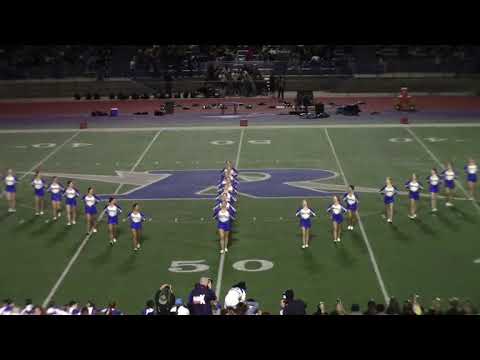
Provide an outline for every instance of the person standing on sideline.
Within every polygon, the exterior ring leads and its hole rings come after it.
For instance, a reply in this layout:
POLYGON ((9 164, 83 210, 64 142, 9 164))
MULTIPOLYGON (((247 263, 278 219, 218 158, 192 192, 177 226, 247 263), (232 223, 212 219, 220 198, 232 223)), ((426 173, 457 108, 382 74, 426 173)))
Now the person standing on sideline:
POLYGON ((206 277, 201 277, 199 283, 195 284, 194 289, 190 292, 189 296, 188 305, 191 315, 212 315, 212 305, 217 301, 217 297, 212 289, 212 281, 206 277))
POLYGON ((286 84, 285 77, 286 76, 280 76, 278 79, 277 85, 277 89, 278 93, 277 99, 280 100, 284 101, 284 93, 286 84))
POLYGON ((281 315, 306 315, 306 308, 307 306, 302 300, 294 298, 294 291, 290 289, 284 292, 282 297, 281 304, 282 309, 281 311, 281 315))

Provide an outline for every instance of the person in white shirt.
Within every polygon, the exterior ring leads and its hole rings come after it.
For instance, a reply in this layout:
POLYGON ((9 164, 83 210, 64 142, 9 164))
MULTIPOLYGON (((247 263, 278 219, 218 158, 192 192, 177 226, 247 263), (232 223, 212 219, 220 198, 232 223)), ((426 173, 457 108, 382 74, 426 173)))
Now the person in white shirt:
POLYGON ((440 178, 436 169, 437 168, 433 168, 432 167, 430 176, 426 179, 429 184, 429 191, 431 195, 431 206, 432 212, 436 212, 437 210, 436 203, 437 205, 437 197, 439 190, 440 178))
POLYGON ((224 305, 225 309, 229 307, 236 308, 239 303, 245 303, 246 299, 246 286, 245 282, 239 282, 239 283, 232 286, 232 287, 227 293, 225 297, 224 305))
POLYGON ((296 216, 300 218, 300 227, 302 230, 302 249, 309 248, 309 234, 311 226, 311 217, 316 215, 314 211, 308 207, 308 204, 306 200, 302 200, 302 208, 297 209, 296 216))
POLYGON ((475 189, 477 181, 477 175, 478 169, 477 165, 473 159, 469 159, 468 164, 464 167, 467 177, 467 181, 471 200, 475 200, 475 189))

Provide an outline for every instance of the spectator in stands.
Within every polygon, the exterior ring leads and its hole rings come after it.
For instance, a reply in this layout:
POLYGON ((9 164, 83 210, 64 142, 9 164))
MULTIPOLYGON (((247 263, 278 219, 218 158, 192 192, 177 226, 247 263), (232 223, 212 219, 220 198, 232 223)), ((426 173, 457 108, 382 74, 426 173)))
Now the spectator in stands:
POLYGON ((34 306, 34 305, 31 299, 27 299, 26 302, 24 309, 22 310, 20 314, 23 315, 29 315, 33 314, 34 306))
POLYGON ((300 299, 294 299, 294 292, 291 288, 283 293, 281 304, 282 309, 281 312, 282 315, 306 315, 306 304, 300 299))
POLYGON ((443 312, 441 308, 441 300, 440 298, 436 298, 432 300, 432 303, 427 313, 427 315, 443 315, 443 312))
POLYGON ((448 315, 462 315, 463 313, 461 306, 460 308, 460 303, 458 298, 454 297, 449 300, 449 308, 446 312, 445 314, 448 315))
POLYGON ((284 93, 286 85, 286 83, 285 76, 280 76, 278 77, 277 86, 276 85, 278 93, 277 99, 280 100, 284 101, 284 93))
POLYGON ((172 87, 173 78, 170 70, 166 72, 164 76, 165 84, 165 91, 169 98, 172 98, 172 93, 173 85, 172 87))
POLYGON ((254 59, 254 49, 251 47, 249 47, 246 54, 246 59, 244 60, 249 61, 253 61, 254 59))
POLYGON ((181 298, 177 298, 175 302, 175 305, 170 309, 171 314, 178 315, 190 315, 190 313, 189 309, 185 306, 183 301, 181 298))
POLYGON ((150 299, 150 300, 147 301, 144 309, 142 310, 141 315, 156 315, 155 309, 155 305, 154 301, 150 299))
POLYGON ((247 310, 245 314, 246 315, 256 315, 261 314, 260 307, 259 303, 255 300, 250 298, 246 300, 245 305, 247 306, 247 310))
POLYGON ((86 303, 86 307, 88 310, 89 315, 96 315, 98 311, 96 307, 95 306, 94 302, 91 300, 90 300, 86 303))
POLYGON ((212 289, 212 280, 206 277, 201 277, 199 283, 195 285, 189 296, 188 306, 191 314, 194 315, 212 315, 212 307, 217 299, 215 294, 212 289))
POLYGON ((133 56, 129 63, 130 75, 131 78, 134 79, 136 78, 136 56, 133 56))
POLYGON ((242 281, 232 286, 232 287, 227 293, 225 297, 224 304, 225 307, 229 307, 236 308, 240 303, 244 303, 246 300, 246 290, 247 290, 245 282, 242 281))
POLYGON ((80 311, 80 315, 85 316, 90 316, 89 312, 87 307, 82 307, 80 311))
POLYGON ((386 312, 389 315, 400 315, 401 313, 400 305, 398 301, 395 297, 391 297, 388 304, 386 312))
POLYGON ((81 310, 79 305, 78 302, 74 301, 70 301, 68 305, 67 306, 67 312, 71 315, 77 315, 80 313, 80 309, 81 310))
POLYGON ((334 311, 331 312, 331 315, 345 315, 347 314, 344 308, 342 301, 339 298, 336 303, 334 311))
POLYGON ((171 309, 175 302, 175 297, 174 293, 173 288, 170 284, 162 284, 155 294, 154 299, 155 299, 156 315, 169 315, 171 309))
POLYGON ((317 308, 315 312, 311 315, 328 315, 328 313, 325 307, 325 306, 324 302, 320 302, 317 306, 317 308))
POLYGON ((273 73, 270 77, 269 81, 270 93, 269 95, 274 96, 275 96, 276 89, 276 85, 277 79, 275 75, 273 73))
POLYGON ((9 314, 11 313, 15 305, 13 301, 11 299, 7 299, 5 300, 4 300, 2 305, 0 308, 0 315, 4 315, 9 314))
POLYGON ((477 310, 476 309, 470 301, 471 300, 466 300, 463 305, 462 308, 462 313, 465 315, 475 315, 477 314, 477 310))
POLYGON ((33 315, 46 315, 46 310, 41 307, 37 306, 35 307, 34 307, 33 311, 33 315))
POLYGON ((233 311, 235 315, 247 315, 248 308, 247 304, 243 303, 240 303, 233 311))
POLYGON ((367 305, 367 309, 364 313, 364 315, 376 315, 376 302, 372 299, 368 301, 367 305))
POLYGON ((360 310, 360 305, 358 304, 352 304, 351 309, 351 311, 349 315, 363 315, 363 314, 360 310))
POLYGON ((69 315, 69 314, 65 309, 61 307, 57 307, 53 301, 51 301, 47 307, 46 312, 47 315, 69 315))
POLYGON ((106 315, 123 315, 123 313, 119 310, 117 309, 117 305, 115 301, 111 301, 108 306, 100 311, 101 314, 106 315))
POLYGON ((385 311, 386 309, 385 310, 385 305, 380 303, 376 305, 376 315, 387 315, 385 311))
POLYGON ((414 311, 413 310, 413 306, 410 300, 405 300, 402 307, 402 315, 415 315, 414 311))

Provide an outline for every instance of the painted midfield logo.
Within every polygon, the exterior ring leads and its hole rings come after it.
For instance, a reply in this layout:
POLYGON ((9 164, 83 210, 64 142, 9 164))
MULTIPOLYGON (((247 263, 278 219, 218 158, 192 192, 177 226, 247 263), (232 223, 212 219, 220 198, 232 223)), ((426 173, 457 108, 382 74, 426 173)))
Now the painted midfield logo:
MULTIPOLYGON (((146 200, 177 199, 213 199, 216 195, 216 185, 219 179, 220 170, 156 170, 147 172, 124 172, 118 171, 116 176, 69 174, 54 174, 61 178, 96 181, 119 184, 138 185, 135 189, 115 196, 119 199, 146 200)), ((318 197, 330 196, 334 193, 344 192, 344 186, 327 183, 323 184, 319 182, 337 177, 336 173, 332 171, 319 169, 241 169, 239 177, 240 185, 240 194, 251 198, 318 197)), ((103 199, 109 196, 104 194, 103 199)), ((46 177, 51 175, 43 173, 46 177)))

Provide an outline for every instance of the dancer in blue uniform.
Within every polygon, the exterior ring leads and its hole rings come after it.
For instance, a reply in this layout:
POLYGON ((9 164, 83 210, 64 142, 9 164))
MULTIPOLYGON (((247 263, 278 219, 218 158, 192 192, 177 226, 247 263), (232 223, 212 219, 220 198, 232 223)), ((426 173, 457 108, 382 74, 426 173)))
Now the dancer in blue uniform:
POLYGON ((231 228, 231 221, 235 220, 234 213, 231 207, 227 210, 227 202, 223 200, 221 207, 215 210, 213 217, 217 219, 217 227, 220 239, 220 246, 221 248, 220 253, 223 254, 228 252, 228 245, 229 235, 231 228))
POLYGON ((35 175, 31 183, 34 190, 35 204, 35 214, 36 216, 43 215, 44 213, 44 200, 46 184, 40 174, 40 170, 36 170, 35 175))
POLYGON ((422 184, 418 182, 416 174, 412 174, 412 176, 410 180, 405 183, 405 187, 409 190, 410 208, 410 211, 409 218, 413 220, 417 217, 417 212, 416 214, 417 206, 417 202, 420 198, 420 192, 423 188, 422 184))
POLYGON ((429 184, 429 191, 431 195, 431 211, 433 212, 437 212, 437 197, 439 192, 440 176, 439 176, 436 168, 432 168, 430 176, 426 179, 429 184))
POLYGON ((311 225, 311 217, 316 215, 314 211, 308 207, 308 204, 306 200, 302 200, 302 208, 297 209, 296 216, 300 218, 300 227, 302 231, 302 249, 309 248, 309 236, 311 225))
POLYGON ((355 188, 354 185, 350 185, 349 188, 348 192, 343 196, 343 200, 346 205, 348 212, 347 214, 349 223, 347 229, 352 231, 354 229, 354 225, 357 218, 357 214, 359 201, 357 195, 354 191, 355 188))
POLYGON ((122 212, 121 207, 117 203, 115 198, 111 197, 108 202, 103 211, 106 213, 108 220, 107 219, 110 242, 111 245, 114 245, 117 241, 116 237, 117 233, 118 217, 122 212))
POLYGON ((5 184, 5 189, 6 197, 9 207, 7 211, 11 213, 16 212, 16 185, 18 182, 18 180, 14 173, 12 169, 8 169, 7 174, 3 179, 5 184))
POLYGON ((227 177, 218 184, 217 185, 218 193, 220 193, 226 191, 227 191, 232 194, 236 194, 237 192, 238 186, 238 182, 233 182, 227 177))
POLYGON ((225 200, 227 209, 230 209, 230 207, 235 215, 236 211, 236 210, 234 206, 233 207, 233 202, 229 200, 228 195, 230 194, 226 193, 224 193, 219 197, 217 197, 216 205, 215 206, 213 209, 213 211, 215 211, 221 208, 223 202, 224 202, 225 200))
POLYGON ((216 201, 217 205, 222 203, 224 200, 233 205, 234 205, 237 200, 236 197, 229 193, 227 189, 226 189, 216 197, 216 201))
POLYGON ((477 174, 478 168, 476 163, 473 159, 469 159, 468 164, 464 167, 467 177, 467 183, 470 195, 470 199, 473 200, 475 199, 475 191, 477 180, 477 174))
POLYGON ((341 241, 340 237, 341 233, 341 224, 343 221, 343 213, 345 213, 348 211, 341 204, 338 196, 334 196, 332 205, 327 208, 327 212, 331 214, 331 218, 333 226, 333 242, 339 242, 341 241))
POLYGON ((84 201, 85 205, 86 224, 87 228, 87 236, 92 230, 93 234, 97 232, 96 225, 97 210, 96 206, 101 200, 96 196, 93 187, 88 187, 87 194, 83 196, 82 200, 84 201))
POLYGON ((133 244, 134 246, 133 250, 137 252, 140 248, 140 242, 142 230, 142 224, 146 219, 145 215, 140 211, 140 207, 138 203, 134 203, 132 207, 132 211, 126 216, 130 219, 130 225, 132 233, 133 244))
POLYGON ((51 193, 52 210, 53 216, 53 220, 56 221, 61 215, 61 202, 64 189, 62 185, 58 182, 58 177, 54 176, 52 180, 52 183, 48 186, 47 191, 51 193))
POLYGON ((384 194, 385 213, 386 219, 387 217, 387 222, 392 223, 393 221, 393 215, 394 211, 393 207, 395 200, 395 196, 398 192, 398 189, 393 185, 393 181, 391 177, 387 177, 386 179, 385 186, 384 186, 380 189, 380 193, 384 194))
POLYGON ((444 180, 444 184, 447 198, 447 202, 444 204, 448 207, 454 206, 453 205, 452 200, 453 196, 453 192, 455 187, 456 172, 453 170, 452 163, 448 162, 445 169, 442 173, 442 176, 444 180))
POLYGON ((77 203, 76 198, 80 196, 80 195, 73 182, 70 179, 67 183, 67 187, 64 192, 65 202, 66 206, 67 220, 67 226, 76 225, 77 207, 77 203))
POLYGON ((222 178, 224 174, 229 174, 233 176, 233 177, 237 177, 238 173, 238 172, 233 166, 230 160, 227 160, 226 163, 225 168, 221 170, 222 176, 222 178))

